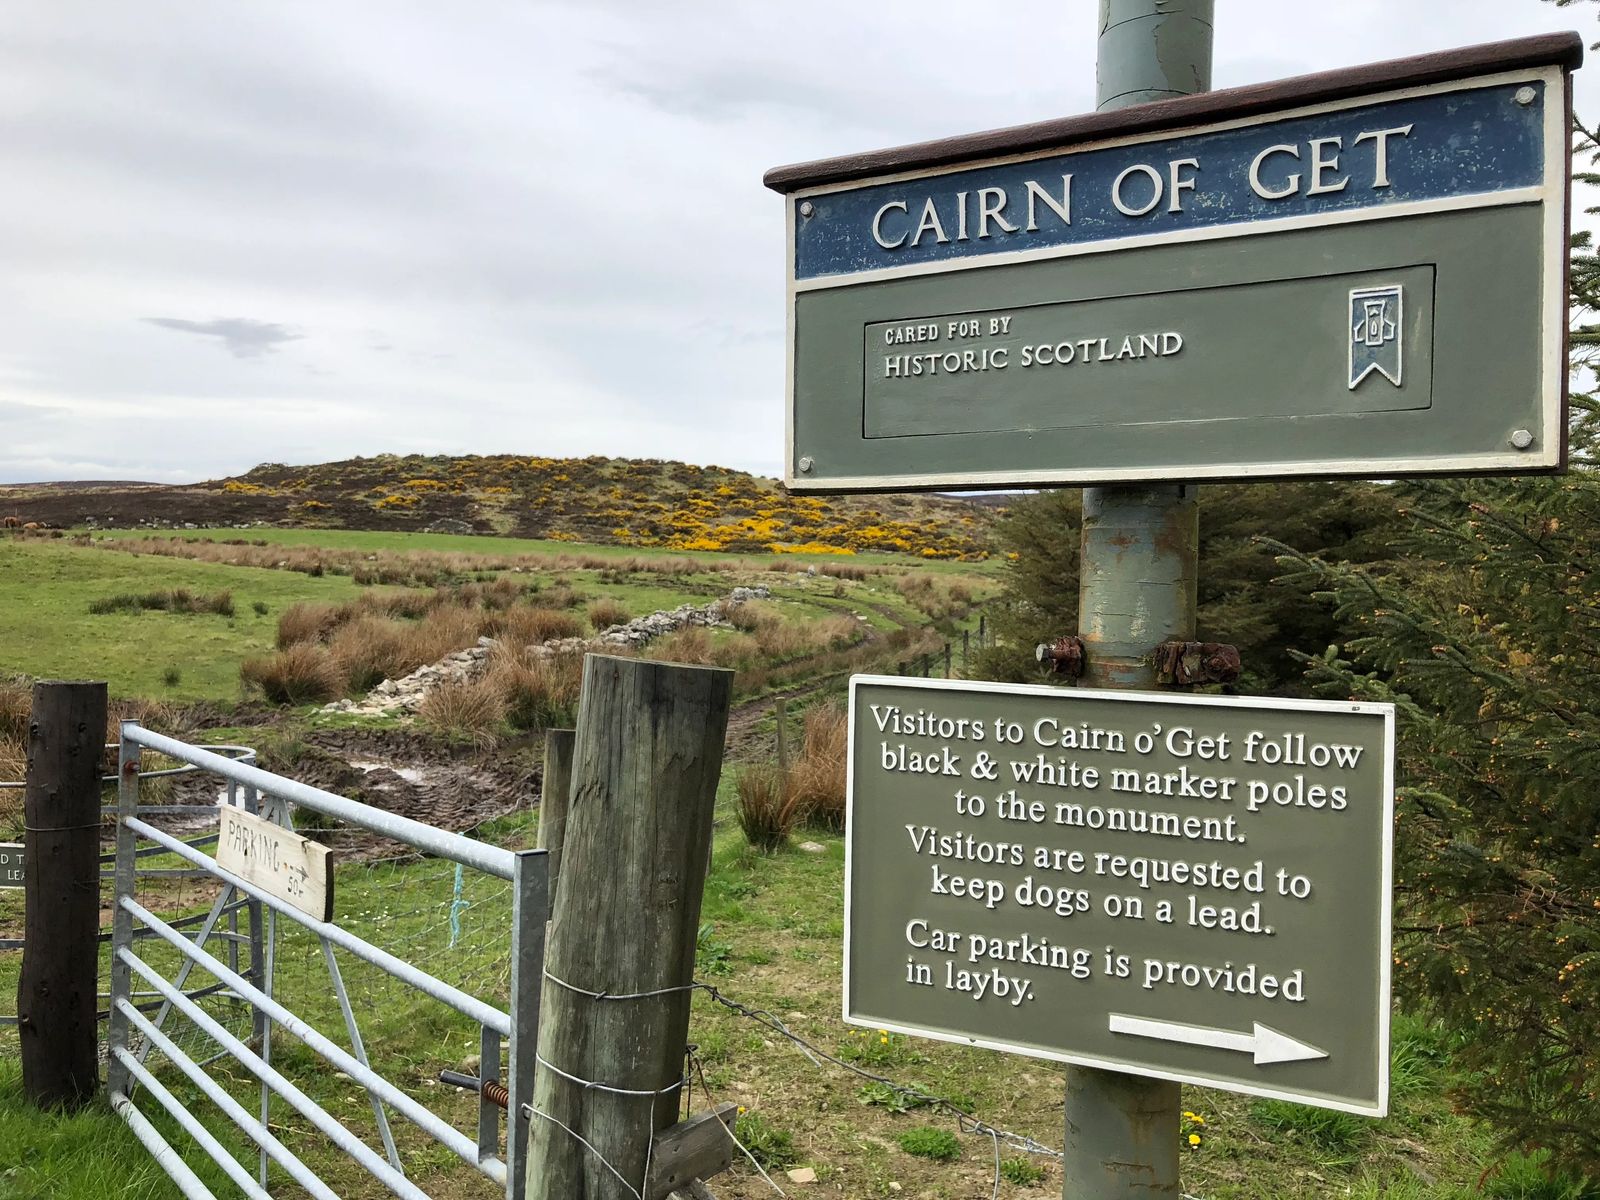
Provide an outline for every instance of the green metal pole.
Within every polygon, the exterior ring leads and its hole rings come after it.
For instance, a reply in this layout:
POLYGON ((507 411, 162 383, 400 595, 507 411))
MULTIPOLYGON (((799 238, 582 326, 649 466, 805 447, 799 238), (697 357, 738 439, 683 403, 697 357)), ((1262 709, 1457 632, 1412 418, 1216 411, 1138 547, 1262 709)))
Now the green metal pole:
MULTIPOLYGON (((1145 486, 1084 489, 1078 632, 1085 645, 1084 686, 1153 689, 1157 683, 1151 652, 1164 641, 1194 638, 1198 551, 1197 488, 1158 483, 1145 486)), ((1065 1100, 1064 1199, 1069 1200, 1149 1200, 1179 1197, 1179 1084, 1117 1072, 1077 1067, 1069 1069, 1065 1100)), ((1097 107, 1102 110, 1196 93, 1210 88, 1214 0, 1101 0, 1097 57, 1097 107)))

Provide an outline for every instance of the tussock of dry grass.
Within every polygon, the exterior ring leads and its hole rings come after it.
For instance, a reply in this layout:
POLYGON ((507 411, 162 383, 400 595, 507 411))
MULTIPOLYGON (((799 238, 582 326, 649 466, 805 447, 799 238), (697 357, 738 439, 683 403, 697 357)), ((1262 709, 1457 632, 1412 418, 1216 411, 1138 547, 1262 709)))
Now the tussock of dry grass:
POLYGON ((507 716, 507 701, 502 691, 492 678, 485 677, 474 680, 448 682, 430 692, 419 706, 418 715, 424 724, 451 738, 469 740, 482 747, 492 747, 498 740, 498 733, 507 716))
POLYGON ((246 683, 258 688, 268 701, 280 704, 300 704, 326 702, 335 698, 343 691, 344 678, 325 646, 300 641, 270 656, 260 656, 246 659, 241 666, 241 677, 246 683))
POLYGON ((845 822, 845 806, 848 730, 846 713, 834 703, 813 706, 805 715, 801 751, 789 768, 787 785, 799 807, 801 820, 816 827, 842 832, 845 822))
POLYGON ((504 720, 517 729, 535 729, 570 726, 574 723, 581 687, 583 655, 579 654, 560 654, 531 658, 520 648, 501 644, 491 652, 485 678, 488 685, 498 690, 505 704, 504 720))
POLYGON ((784 844, 801 816, 799 803, 787 785, 786 776, 773 764, 751 764, 742 769, 736 777, 736 810, 740 826, 750 844, 760 849, 771 851, 784 844))
POLYGON ((712 637, 708 629, 702 626, 688 626, 656 640, 650 647, 649 657, 659 661, 705 666, 716 665, 716 659, 712 637))
POLYGON ((593 601, 588 605, 586 613, 591 628, 599 632, 616 625, 624 624, 633 618, 628 608, 619 601, 610 597, 602 597, 593 601))
POLYGON ((547 641, 583 636, 584 630, 582 622, 574 615, 541 605, 537 607, 521 606, 509 609, 502 614, 498 632, 494 635, 522 645, 536 645, 547 641))

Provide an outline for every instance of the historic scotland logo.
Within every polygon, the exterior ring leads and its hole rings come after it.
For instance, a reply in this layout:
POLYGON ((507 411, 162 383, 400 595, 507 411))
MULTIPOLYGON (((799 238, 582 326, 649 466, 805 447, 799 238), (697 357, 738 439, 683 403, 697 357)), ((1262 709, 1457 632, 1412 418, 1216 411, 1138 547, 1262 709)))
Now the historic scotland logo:
POLYGON ((1351 290, 1349 297, 1349 320, 1346 328, 1350 331, 1349 388, 1353 390, 1375 370, 1399 387, 1402 379, 1402 317, 1403 289, 1401 284, 1382 287, 1351 290))

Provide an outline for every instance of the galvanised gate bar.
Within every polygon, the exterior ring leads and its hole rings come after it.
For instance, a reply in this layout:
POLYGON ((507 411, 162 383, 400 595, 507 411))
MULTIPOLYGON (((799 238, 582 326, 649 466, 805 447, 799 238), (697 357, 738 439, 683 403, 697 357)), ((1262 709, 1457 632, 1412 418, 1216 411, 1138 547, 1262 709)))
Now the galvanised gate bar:
POLYGON ((203 1182, 185 1165, 134 1100, 141 1086, 253 1200, 265 1200, 270 1162, 319 1200, 337 1200, 337 1193, 268 1127, 273 1098, 283 1101, 397 1197, 426 1200, 429 1195, 406 1176, 389 1127, 389 1109, 473 1166, 515 1200, 524 1193, 527 1106, 532 1096, 547 904, 546 853, 515 852, 488 845, 240 763, 127 722, 121 727, 108 1087, 112 1105, 190 1200, 213 1197, 203 1182), (232 802, 287 828, 291 804, 512 884, 509 1011, 496 1008, 330 921, 320 921, 219 865, 215 858, 146 822, 139 807, 139 761, 146 748, 228 780, 232 802), (470 1135, 452 1125, 370 1066, 333 949, 338 948, 474 1022, 479 1027, 480 1079, 498 1082, 504 1050, 509 1118, 502 1155, 500 1109, 481 1090, 476 1131, 470 1135), (352 1047, 346 1051, 272 996, 278 918, 302 927, 319 941, 352 1047), (276 1025, 366 1090, 383 1144, 383 1154, 361 1140, 271 1064, 272 1033, 276 1025), (141 840, 175 855, 221 884, 211 911, 192 937, 156 916, 134 898, 135 866, 141 840), (152 1070, 146 1059, 155 1048, 259 1147, 257 1171, 250 1174, 152 1070), (259 1110, 253 1114, 174 1041, 165 1027, 175 1012, 218 1044, 223 1054, 259 1080, 259 1110), (250 1044, 231 1033, 184 991, 196 966, 254 1012, 250 1044), (243 974, 207 949, 222 915, 242 899, 249 914, 252 940, 266 949, 243 974), (181 955, 181 966, 171 979, 136 952, 142 939, 169 946, 181 955), (162 1004, 150 1017, 134 1001, 136 985, 159 995, 162 1004))

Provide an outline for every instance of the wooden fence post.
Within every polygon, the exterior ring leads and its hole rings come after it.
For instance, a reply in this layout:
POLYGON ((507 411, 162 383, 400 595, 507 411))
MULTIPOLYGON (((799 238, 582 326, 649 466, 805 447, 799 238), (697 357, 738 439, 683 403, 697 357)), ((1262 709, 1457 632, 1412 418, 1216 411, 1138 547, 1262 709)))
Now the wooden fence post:
POLYGON ((538 828, 537 847, 548 851, 548 875, 547 894, 554 898, 561 863, 570 791, 575 731, 568 729, 549 729, 546 733, 538 828))
POLYGON ((963 667, 966 668, 970 663, 970 631, 966 629, 962 629, 962 659, 963 667))
POLYGON ((586 657, 563 855, 548 946, 539 1039, 542 1062, 536 1075, 527 1200, 623 1200, 644 1192, 646 1168, 657 1133, 676 1123, 684 1065, 698 925, 733 678, 731 671, 594 655, 586 657))
POLYGON ((106 683, 38 682, 33 688, 25 798, 25 946, 16 996, 24 1094, 40 1108, 77 1107, 92 1099, 98 1087, 97 979, 100 885, 99 843, 102 765, 107 711, 106 683))
POLYGON ((786 699, 779 697, 775 703, 777 760, 780 772, 788 773, 788 752, 786 722, 786 699))
POLYGON ((944 678, 949 679, 952 673, 952 642, 946 641, 943 648, 944 666, 944 678))

